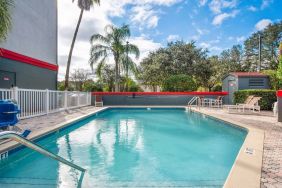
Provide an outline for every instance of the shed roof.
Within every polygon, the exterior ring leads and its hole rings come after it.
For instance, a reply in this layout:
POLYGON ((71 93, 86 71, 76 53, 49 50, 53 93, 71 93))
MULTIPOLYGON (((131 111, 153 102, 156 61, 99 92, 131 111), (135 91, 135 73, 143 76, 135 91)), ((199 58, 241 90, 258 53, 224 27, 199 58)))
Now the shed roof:
POLYGON ((238 77, 268 77, 267 75, 259 72, 232 72, 228 74, 238 77))

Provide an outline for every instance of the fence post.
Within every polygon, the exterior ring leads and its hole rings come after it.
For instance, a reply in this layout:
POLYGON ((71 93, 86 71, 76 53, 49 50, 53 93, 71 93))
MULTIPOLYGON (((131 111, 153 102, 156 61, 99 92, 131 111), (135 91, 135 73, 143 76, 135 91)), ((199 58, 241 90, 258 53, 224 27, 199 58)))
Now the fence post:
POLYGON ((49 112, 49 91, 50 90, 46 89, 46 112, 47 116, 49 112))
POLYGON ((88 106, 88 100, 89 96, 88 98, 88 92, 86 92, 86 106, 88 106))
POLYGON ((88 105, 91 105, 92 104, 92 100, 91 102, 92 98, 92 93, 90 92, 88 92, 88 105))
POLYGON ((68 107, 68 103, 67 98, 68 93, 67 92, 69 91, 64 91, 64 105, 65 111, 68 107))
POLYGON ((12 99, 16 101, 18 103, 19 103, 18 92, 18 87, 13 87, 12 90, 12 99))
POLYGON ((78 97, 77 101, 77 105, 80 106, 80 92, 77 92, 77 97, 78 97))

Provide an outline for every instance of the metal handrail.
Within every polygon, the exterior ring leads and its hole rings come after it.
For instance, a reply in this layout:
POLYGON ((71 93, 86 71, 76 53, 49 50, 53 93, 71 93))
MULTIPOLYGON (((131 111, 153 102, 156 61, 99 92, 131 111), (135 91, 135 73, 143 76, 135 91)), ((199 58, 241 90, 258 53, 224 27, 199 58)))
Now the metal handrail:
POLYGON ((188 102, 188 107, 191 107, 192 105, 199 97, 195 96, 188 102))
POLYGON ((5 132, 0 132, 0 139, 3 139, 8 138, 18 142, 25 146, 38 152, 48 157, 63 163, 84 173, 87 170, 83 168, 61 157, 57 155, 52 153, 38 145, 24 138, 16 133, 12 131, 3 131, 5 132))

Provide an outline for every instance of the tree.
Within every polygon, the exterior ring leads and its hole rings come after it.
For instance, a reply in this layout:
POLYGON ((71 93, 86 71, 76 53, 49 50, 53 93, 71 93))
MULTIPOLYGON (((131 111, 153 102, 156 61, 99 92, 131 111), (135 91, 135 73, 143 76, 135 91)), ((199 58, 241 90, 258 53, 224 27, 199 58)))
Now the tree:
POLYGON ((157 52, 150 53, 148 57, 141 62, 139 67, 140 71, 140 75, 138 79, 145 85, 154 86, 152 87, 162 86, 165 80, 169 77, 175 75, 181 75, 181 74, 190 76, 195 77, 197 73, 195 73, 196 68, 199 63, 205 61, 207 57, 207 51, 196 47, 194 42, 186 43, 182 41, 175 41, 177 42, 168 43, 167 47, 161 48, 156 51, 157 52))
POLYGON ((99 70, 97 68, 97 71, 101 71, 98 73, 96 71, 96 73, 98 76, 100 81, 105 85, 105 89, 106 91, 110 91, 110 92, 114 90, 115 76, 115 70, 113 66, 107 64, 103 64, 103 68, 102 66, 99 70))
POLYGON ((169 62, 169 58, 168 54, 163 53, 161 48, 158 51, 150 53, 148 57, 144 58, 140 64, 139 69, 138 81, 147 86, 151 86, 155 92, 157 89, 159 85, 160 87, 167 76, 168 76, 166 72, 166 67, 168 66, 162 66, 165 62, 169 62))
POLYGON ((70 77, 71 77, 71 81, 73 82, 75 86, 75 90, 77 90, 82 91, 82 87, 85 81, 87 81, 89 79, 90 73, 87 71, 83 69, 75 69, 73 73, 72 73, 70 77))
POLYGON ((164 81, 163 87, 163 91, 181 92, 186 91, 195 91, 197 88, 196 83, 192 77, 187 75, 179 74, 181 75, 173 75, 168 78, 164 81))
POLYGON ((83 87, 83 91, 93 92, 96 91, 103 91, 103 85, 102 83, 98 81, 99 82, 94 82, 93 80, 90 79, 86 80, 83 84, 82 89, 83 87))
MULTIPOLYGON (((69 81, 69 76, 71 60, 74 46, 78 32, 83 15, 84 11, 89 11, 91 7, 95 4, 100 4, 100 0, 77 0, 78 6, 81 9, 79 17, 74 34, 71 45, 68 57, 66 72, 65 77, 65 87, 66 91, 68 89, 69 81)), ((75 1, 73 0, 72 0, 73 2, 75 1)))
POLYGON ((279 82, 282 86, 282 43, 281 41, 279 48, 279 63, 277 71, 277 77, 279 80, 279 82))
POLYGON ((102 64, 105 64, 109 56, 113 54, 115 65, 115 91, 119 91, 119 82, 120 72, 122 68, 124 69, 123 65, 126 65, 123 62, 125 56, 128 57, 128 54, 132 54, 135 55, 135 58, 138 58, 140 54, 138 47, 135 45, 130 43, 126 43, 126 41, 130 36, 130 30, 128 25, 124 25, 121 27, 116 27, 112 25, 105 26, 105 36, 98 34, 93 34, 90 40, 91 44, 90 57, 89 63, 93 69, 93 65, 98 63, 98 67, 103 67, 102 64))
POLYGON ((255 71, 258 69, 259 57, 259 35, 261 38, 261 66, 262 70, 275 69, 277 69, 278 61, 279 63, 278 54, 278 46, 282 39, 282 21, 281 21, 277 23, 271 24, 264 29, 264 30, 253 33, 250 37, 245 40, 244 45, 244 66, 247 72, 248 71, 255 71))
POLYGON ((10 15, 11 7, 15 6, 13 0, 1 0, 0 3, 0 36, 0 42, 4 41, 6 39, 9 29, 10 31, 11 25, 11 13, 10 15))
POLYGON ((278 75, 278 71, 274 70, 263 70, 262 73, 265 73, 263 74, 268 75, 269 79, 269 82, 271 89, 276 90, 278 90, 281 86, 282 82, 278 80, 281 80, 279 79, 277 73, 278 75))

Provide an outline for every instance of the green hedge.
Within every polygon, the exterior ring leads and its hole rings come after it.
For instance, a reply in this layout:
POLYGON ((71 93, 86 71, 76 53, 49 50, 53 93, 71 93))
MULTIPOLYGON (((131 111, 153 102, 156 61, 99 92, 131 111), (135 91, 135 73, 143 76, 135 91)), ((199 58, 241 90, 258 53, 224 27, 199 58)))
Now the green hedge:
POLYGON ((240 90, 235 92, 234 95, 234 103, 244 103, 244 102, 249 95, 253 95, 258 97, 262 97, 260 101, 259 102, 260 107, 261 105, 261 110, 272 110, 272 105, 276 100, 277 102, 276 92, 275 90, 259 89, 250 89, 248 90, 240 90))

